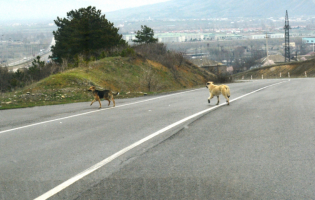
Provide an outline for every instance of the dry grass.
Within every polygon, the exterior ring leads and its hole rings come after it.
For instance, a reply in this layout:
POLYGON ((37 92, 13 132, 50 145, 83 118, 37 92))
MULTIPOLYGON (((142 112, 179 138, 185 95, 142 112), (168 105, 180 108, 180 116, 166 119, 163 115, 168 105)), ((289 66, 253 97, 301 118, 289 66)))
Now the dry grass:
POLYGON ((263 74, 264 78, 280 78, 280 72, 281 74, 281 78, 288 78, 288 73, 290 73, 290 78, 298 78, 305 77, 305 72, 307 73, 307 77, 315 77, 315 60, 309 60, 307 61, 299 62, 295 62, 287 64, 275 65, 266 67, 258 68, 240 73, 233 75, 234 80, 235 79, 242 79, 243 75, 245 79, 250 79, 252 75, 253 80, 254 79, 261 79, 263 74))
POLYGON ((120 92, 119 98, 127 98, 141 96, 145 93, 152 94, 173 91, 190 88, 198 86, 202 86, 209 80, 215 76, 211 74, 206 73, 190 63, 183 64, 180 68, 176 67, 178 75, 177 81, 170 69, 155 61, 145 59, 138 57, 134 59, 118 57, 109 57, 101 60, 85 63, 80 67, 71 69, 48 77, 27 87, 17 91, 7 93, 3 93, 0 97, 0 109, 15 108, 34 106, 69 103, 88 101, 92 100, 92 95, 86 90, 89 86, 93 85, 100 89, 109 89, 120 92))

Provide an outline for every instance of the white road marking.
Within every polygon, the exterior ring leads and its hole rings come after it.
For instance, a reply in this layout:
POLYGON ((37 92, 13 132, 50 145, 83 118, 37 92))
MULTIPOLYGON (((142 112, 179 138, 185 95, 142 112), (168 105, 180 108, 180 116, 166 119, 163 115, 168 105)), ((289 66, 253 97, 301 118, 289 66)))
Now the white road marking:
MULTIPOLYGON (((155 100, 168 97, 177 95, 182 94, 199 90, 204 89, 202 88, 198 89, 196 89, 183 92, 181 92, 173 94, 162 96, 145 100, 135 102, 127 104, 120 105, 115 107, 105 108, 107 109, 101 109, 93 111, 91 111, 79 114, 73 115, 67 117, 59 118, 51 120, 41 122, 28 125, 15 128, 2 131, 0 131, 0 134, 12 131, 17 130, 34 126, 43 124, 57 121, 65 119, 67 119, 80 116, 97 112, 105 111, 109 109, 117 108, 127 106, 141 103, 155 100)), ((61 121, 60 123, 62 123, 61 121)))
MULTIPOLYGON (((208 112, 224 105, 227 103, 223 103, 205 110, 192 115, 187 117, 168 126, 142 139, 121 150, 107 158, 98 163, 94 165, 82 172, 64 182, 52 189, 40 196, 33 200, 45 200, 51 197, 69 186, 84 177, 90 174, 120 156, 136 147, 160 134, 177 126, 191 119, 208 112)), ((267 88, 288 81, 283 81, 278 83, 277 83, 264 87, 231 100, 229 101, 232 102, 242 98, 259 91, 267 88)))

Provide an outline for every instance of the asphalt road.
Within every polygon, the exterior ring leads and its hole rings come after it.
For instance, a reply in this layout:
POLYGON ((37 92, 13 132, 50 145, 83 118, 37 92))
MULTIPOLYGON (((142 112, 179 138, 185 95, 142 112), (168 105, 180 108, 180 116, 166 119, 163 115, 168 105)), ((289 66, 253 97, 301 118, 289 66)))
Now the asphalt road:
POLYGON ((72 104, 0 111, 0 199, 42 199, 48 190, 52 199, 313 199, 315 191, 314 169, 315 145, 315 88, 315 79, 284 79, 282 80, 267 80, 229 84, 231 91, 230 106, 225 105, 224 99, 221 95, 221 106, 215 107, 216 99, 207 104, 208 90, 204 88, 157 96, 127 99, 117 99, 115 108, 97 110, 97 103, 90 107, 89 102, 72 104), (100 162, 132 144, 168 126, 202 111, 206 111, 162 132, 154 137, 134 147, 106 164, 100 162), (72 178, 76 178, 74 182, 63 188, 58 187, 72 178), (90 168, 99 164, 95 172, 90 168), (77 178, 82 172, 87 172, 84 176, 77 178))

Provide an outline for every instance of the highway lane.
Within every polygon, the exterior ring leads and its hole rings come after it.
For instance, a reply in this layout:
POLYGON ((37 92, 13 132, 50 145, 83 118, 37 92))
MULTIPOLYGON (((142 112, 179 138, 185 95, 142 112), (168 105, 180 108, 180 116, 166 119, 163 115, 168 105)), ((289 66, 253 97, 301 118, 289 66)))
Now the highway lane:
MULTIPOLYGON (((29 60, 22 60, 12 63, 11 62, 8 66, 8 69, 14 71, 12 72, 16 72, 18 69, 27 67, 31 66, 31 65, 33 61, 36 57, 32 58, 27 59, 29 60)), ((53 55, 52 54, 50 51, 49 53, 46 53, 38 56, 41 56, 41 59, 39 60, 46 62, 49 60, 49 56, 53 55)))
POLYGON ((41 61, 43 61, 47 62, 49 58, 52 54, 51 50, 51 46, 55 45, 55 40, 53 36, 52 40, 47 49, 44 49, 44 51, 39 51, 41 52, 36 53, 36 55, 29 57, 24 57, 23 59, 9 63, 8 66, 10 67, 14 67, 12 68, 15 72, 18 68, 16 68, 21 66, 19 65, 30 63, 38 56, 42 57, 41 58, 41 61))
POLYGON ((315 173, 314 169, 315 163, 315 98, 314 79, 291 79, 291 81, 261 91, 235 102, 231 103, 231 107, 225 106, 211 112, 196 120, 170 138, 137 157, 129 164, 107 177, 91 188, 80 194, 77 199, 174 199, 313 199, 315 190, 315 173))
POLYGON ((26 67, 29 67, 33 61, 38 56, 42 57, 41 58, 40 60, 45 62, 45 63, 49 61, 50 59, 49 57, 52 55, 51 48, 52 45, 55 45, 55 40, 53 37, 52 40, 48 48, 43 51, 36 54, 35 56, 27 57, 24 58, 10 63, 8 63, 8 69, 14 71, 12 72, 16 72, 18 69, 26 67))
MULTIPOLYGON (((129 145, 175 122, 198 112, 214 106, 216 100, 212 101, 210 105, 207 104, 208 93, 206 87, 198 90, 159 96, 117 100, 117 108, 97 110, 97 104, 90 107, 88 102, 65 105, 39 107, 1 111, 0 120, 0 195, 0 199, 32 199, 42 194, 95 164, 129 145), (34 124, 39 122, 46 122, 40 124, 15 130, 11 129, 34 124)), ((118 180, 135 178, 116 175, 123 171, 134 164, 153 149, 161 147, 160 142, 174 134, 176 139, 178 131, 184 127, 192 127, 190 123, 185 123, 155 138, 89 175, 53 197, 57 199, 64 198, 88 195, 85 191, 106 178, 118 180)), ((220 107, 211 113, 235 114, 245 112, 249 103, 242 104, 245 100, 253 98, 251 104, 256 105, 256 95, 271 91, 275 88, 285 87, 286 95, 280 97, 282 98, 291 93, 290 86, 294 83, 303 82, 312 83, 313 79, 296 79, 263 90, 235 102, 229 106, 220 107), (243 107, 233 105, 240 103, 243 107)), ((268 85, 279 82, 281 80, 266 80, 260 81, 230 84, 232 94, 231 99, 248 93, 268 85)), ((179 145, 189 151, 191 138, 183 144, 179 145)), ((207 114, 199 119, 206 118, 211 115, 207 114)), ((154 171, 164 172, 159 168, 154 171)), ((182 168, 183 174, 185 173, 185 167, 182 168)), ((136 175, 137 170, 131 173, 136 175)), ((260 97, 261 101, 266 97, 260 97)), ((200 146, 204 145, 201 140, 200 146)), ((237 117, 240 121, 243 118, 237 117)), ((197 136, 196 140, 201 138, 197 136)), ((156 156, 151 158, 155 160, 156 156)), ((145 161, 139 162, 145 164, 145 161)))

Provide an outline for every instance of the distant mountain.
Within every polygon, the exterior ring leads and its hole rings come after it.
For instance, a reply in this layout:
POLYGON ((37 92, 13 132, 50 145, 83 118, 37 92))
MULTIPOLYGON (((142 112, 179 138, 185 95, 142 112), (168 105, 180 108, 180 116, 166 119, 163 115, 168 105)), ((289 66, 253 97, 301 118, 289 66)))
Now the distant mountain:
POLYGON ((226 17, 230 18, 237 17, 285 17, 285 11, 288 10, 289 16, 315 16, 315 0, 223 0, 171 0, 171 1, 132 8, 106 13, 106 17, 111 20, 124 19, 148 19, 149 17, 152 19, 193 19, 226 17))

